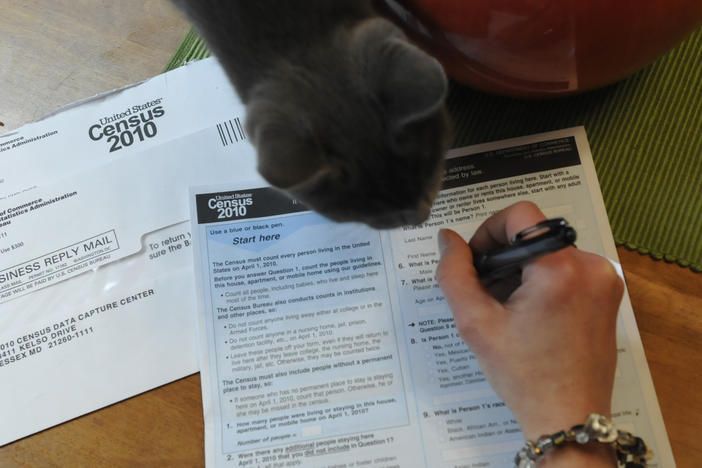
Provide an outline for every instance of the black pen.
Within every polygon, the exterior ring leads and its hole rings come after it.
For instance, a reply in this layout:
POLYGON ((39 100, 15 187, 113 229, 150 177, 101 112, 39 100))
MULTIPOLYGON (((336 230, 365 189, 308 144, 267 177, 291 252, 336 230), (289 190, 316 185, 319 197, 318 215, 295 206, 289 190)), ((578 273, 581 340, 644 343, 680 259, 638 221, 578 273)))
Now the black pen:
POLYGON ((545 254, 557 251, 568 246, 574 245, 576 238, 576 231, 562 218, 554 218, 539 223, 516 234, 507 246, 475 255, 474 264, 479 276, 483 282, 499 279, 520 271, 524 264, 545 254))

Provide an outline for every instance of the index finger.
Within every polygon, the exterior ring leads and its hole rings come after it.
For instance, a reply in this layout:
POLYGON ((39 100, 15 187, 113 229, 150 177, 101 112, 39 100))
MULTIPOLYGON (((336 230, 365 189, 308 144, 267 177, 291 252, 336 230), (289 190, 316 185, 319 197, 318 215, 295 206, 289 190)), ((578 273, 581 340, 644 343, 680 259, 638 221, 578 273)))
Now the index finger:
POLYGON ((481 252, 494 249, 509 244, 510 239, 519 232, 525 229, 533 226, 547 218, 535 203, 527 201, 522 201, 509 206, 487 219, 477 230, 469 242, 472 252, 481 252))

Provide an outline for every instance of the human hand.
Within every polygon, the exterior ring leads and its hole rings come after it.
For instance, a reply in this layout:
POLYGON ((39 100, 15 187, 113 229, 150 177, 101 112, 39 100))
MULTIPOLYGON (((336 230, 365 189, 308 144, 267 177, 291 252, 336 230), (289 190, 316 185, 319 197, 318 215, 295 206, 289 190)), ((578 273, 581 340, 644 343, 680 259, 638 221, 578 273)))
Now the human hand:
POLYGON ((603 257, 569 247, 537 259, 524 266, 521 285, 504 302, 500 302, 488 293, 481 283, 473 266, 473 252, 480 252, 504 245, 516 233, 546 219, 538 207, 531 202, 519 202, 494 215, 479 227, 468 245, 454 231, 442 230, 439 234, 441 260, 437 270, 437 280, 454 315, 457 330, 476 356, 487 379, 497 393, 511 409, 527 438, 531 440, 584 422, 589 414, 595 412, 609 417, 616 360, 616 321, 618 308, 623 292, 623 284, 610 263, 603 257))

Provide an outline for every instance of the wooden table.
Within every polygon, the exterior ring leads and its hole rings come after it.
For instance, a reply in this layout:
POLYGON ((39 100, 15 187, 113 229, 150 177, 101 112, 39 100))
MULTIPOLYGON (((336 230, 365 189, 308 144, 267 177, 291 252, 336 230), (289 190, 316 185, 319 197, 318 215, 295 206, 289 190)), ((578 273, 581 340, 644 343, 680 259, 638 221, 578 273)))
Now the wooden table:
MULTIPOLYGON (((0 132, 10 130, 43 116, 70 102, 145 79, 160 73, 188 28, 188 22, 164 0, 122 0, 115 2, 88 0, 0 0, 0 123, 0 132)), ((0 467, 131 467, 136 466, 191 467, 204 466, 203 425, 199 375, 193 375, 0 448, 0 467)), ((619 251, 647 357, 678 467, 702 466, 702 297, 702 274, 646 257, 619 247, 619 251)), ((0 415, 0 424, 12 424, 0 415)))

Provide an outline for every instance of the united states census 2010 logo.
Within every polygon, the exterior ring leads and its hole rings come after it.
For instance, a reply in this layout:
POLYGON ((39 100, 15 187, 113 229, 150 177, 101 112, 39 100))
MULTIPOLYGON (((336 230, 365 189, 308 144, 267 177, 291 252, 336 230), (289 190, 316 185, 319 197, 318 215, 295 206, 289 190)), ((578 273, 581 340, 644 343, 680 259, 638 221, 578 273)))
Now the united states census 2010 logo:
POLYGON ((88 135, 91 140, 96 141, 105 140, 109 145, 109 152, 117 151, 156 136, 158 132, 156 120, 164 115, 165 111, 162 105, 162 98, 158 98, 142 104, 134 105, 120 112, 102 118, 88 128, 88 135))
POLYGON ((217 210, 217 219, 229 219, 247 216, 248 207, 253 206, 253 197, 251 193, 233 193, 235 194, 219 195, 212 197, 208 200, 208 207, 212 210, 217 210))

